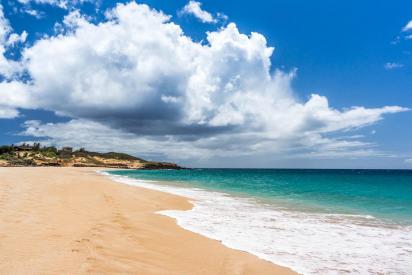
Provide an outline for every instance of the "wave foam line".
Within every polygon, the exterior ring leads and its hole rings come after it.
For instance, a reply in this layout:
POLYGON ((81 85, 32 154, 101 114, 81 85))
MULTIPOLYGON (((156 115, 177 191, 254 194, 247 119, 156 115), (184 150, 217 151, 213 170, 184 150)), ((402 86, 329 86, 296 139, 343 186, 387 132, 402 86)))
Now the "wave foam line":
POLYGON ((276 264, 289 267, 298 272, 304 274, 412 274, 412 226, 390 225, 380 220, 370 216, 314 213, 309 213, 266 204, 260 204, 252 198, 237 198, 221 192, 206 191, 198 188, 191 188, 171 186, 163 184, 158 184, 154 181, 139 180, 121 176, 116 176, 104 173, 117 182, 187 197, 191 199, 194 205, 193 209, 186 211, 166 210, 159 213, 176 219, 178 225, 186 229, 213 239, 218 240, 228 247, 248 252, 276 264))

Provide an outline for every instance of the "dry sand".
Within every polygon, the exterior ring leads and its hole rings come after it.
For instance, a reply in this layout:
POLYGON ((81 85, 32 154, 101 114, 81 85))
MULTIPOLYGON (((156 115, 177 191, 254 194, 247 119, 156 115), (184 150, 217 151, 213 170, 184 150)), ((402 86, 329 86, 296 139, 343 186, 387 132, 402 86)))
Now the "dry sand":
POLYGON ((0 168, 0 274, 183 274, 296 274, 289 269, 277 266, 247 253, 227 248, 218 242, 180 228, 173 219, 155 214, 156 211, 168 209, 190 209, 191 205, 185 198, 150 190, 118 184, 88 168, 0 168))

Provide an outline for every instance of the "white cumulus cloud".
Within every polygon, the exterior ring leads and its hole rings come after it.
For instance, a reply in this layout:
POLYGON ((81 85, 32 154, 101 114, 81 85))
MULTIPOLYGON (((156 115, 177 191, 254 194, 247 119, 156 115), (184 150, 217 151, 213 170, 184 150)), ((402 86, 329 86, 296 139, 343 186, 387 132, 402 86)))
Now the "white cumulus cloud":
POLYGON ((403 27, 402 31, 406 32, 407 31, 412 30, 412 20, 410 21, 403 27))
POLYGON ((24 32, 20 35, 13 33, 13 30, 9 22, 5 17, 2 5, 0 3, 0 75, 6 78, 10 78, 17 72, 21 70, 21 67, 19 63, 15 61, 7 59, 5 55, 8 48, 18 42, 24 42, 27 36, 27 32, 24 32))
POLYGON ((9 119, 17 117, 19 114, 18 110, 5 106, 0 105, 0 119, 9 119))
POLYGON ((13 46, 19 43, 25 43, 28 35, 29 34, 25 31, 23 31, 20 35, 15 33, 12 33, 9 37, 7 41, 7 45, 9 46, 13 46))
POLYGON ((13 30, 4 14, 3 7, 0 3, 0 76, 2 80, 0 83, 0 119, 5 118, 7 119, 16 117, 19 113, 16 107, 20 107, 21 101, 27 99, 27 95, 24 91, 24 94, 19 92, 27 87, 23 84, 13 80, 23 69, 23 65, 17 61, 8 59, 6 56, 6 52, 12 47, 19 43, 25 43, 27 36, 27 32, 23 31, 20 35, 13 32, 13 30), (16 90, 19 90, 16 94, 16 90))
POLYGON ((130 151, 138 151, 150 147, 169 156, 204 156, 270 153, 303 155, 318 157, 347 155, 360 156, 377 154, 374 145, 352 139, 348 140, 326 137, 331 133, 343 132, 371 125, 382 119, 385 114, 401 112, 408 109, 397 106, 386 106, 379 108, 351 107, 341 110, 331 107, 326 97, 314 94, 306 101, 299 99, 292 88, 292 83, 297 71, 286 72, 272 69, 271 57, 275 49, 267 45, 265 37, 258 33, 242 34, 233 22, 220 29, 207 33, 207 43, 197 43, 184 34, 180 26, 170 21, 170 17, 145 5, 132 2, 126 4, 119 4, 107 13, 104 22, 92 23, 78 11, 73 11, 66 19, 65 27, 71 30, 51 37, 42 38, 24 51, 22 63, 31 81, 24 83, 13 80, 1 84, 8 89, 1 89, 0 105, 9 108, 33 108, 49 110, 73 119, 69 123, 52 124, 33 122, 26 124, 25 134, 45 138, 51 143, 90 146, 97 139, 103 148, 118 148, 113 144, 128 144, 130 151))
POLYGON ((218 21, 212 14, 202 9, 201 6, 202 5, 200 2, 192 0, 185 5, 181 12, 183 14, 189 14, 194 16, 204 23, 217 23, 218 21))

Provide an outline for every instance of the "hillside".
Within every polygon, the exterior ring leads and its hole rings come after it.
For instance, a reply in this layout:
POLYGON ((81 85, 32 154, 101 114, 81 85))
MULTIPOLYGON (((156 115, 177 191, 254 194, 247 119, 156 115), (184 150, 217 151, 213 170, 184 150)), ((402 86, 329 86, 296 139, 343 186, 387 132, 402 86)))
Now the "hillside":
POLYGON ((102 153, 92 152, 82 149, 74 151, 71 147, 65 147, 58 149, 55 147, 42 147, 37 143, 30 145, 25 144, 17 146, 0 146, 0 167, 38 166, 76 167, 102 167, 111 168, 134 169, 183 169, 176 164, 161 162, 150 162, 127 154, 114 152, 102 153))

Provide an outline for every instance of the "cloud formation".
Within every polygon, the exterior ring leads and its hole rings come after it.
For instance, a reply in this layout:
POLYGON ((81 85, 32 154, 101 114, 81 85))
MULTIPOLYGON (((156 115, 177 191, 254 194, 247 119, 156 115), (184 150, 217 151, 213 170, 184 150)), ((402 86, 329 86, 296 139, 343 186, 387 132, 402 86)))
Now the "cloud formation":
POLYGON ((400 63, 390 62, 386 62, 388 63, 385 63, 384 67, 386 70, 390 70, 397 69, 404 67, 404 64, 400 63))
POLYGON ((412 20, 410 21, 403 27, 402 31, 404 31, 404 32, 412 30, 412 20))
POLYGON ((4 15, 3 8, 0 4, 0 80, 0 91, 2 91, 0 98, 0 119, 8 119, 16 117, 19 113, 16 107, 19 107, 22 102, 20 102, 20 98, 27 98, 26 92, 23 94, 14 94, 15 91, 23 86, 20 82, 13 80, 17 75, 22 72, 23 66, 20 62, 7 58, 6 55, 7 51, 17 45, 25 42, 27 37, 27 32, 23 31, 20 35, 14 32, 9 22, 4 15))
POLYGON ((235 135, 229 133, 216 136, 205 136, 192 140, 185 140, 172 135, 166 135, 157 137, 140 135, 112 128, 100 123, 88 120, 74 119, 66 123, 42 123, 38 121, 28 121, 23 125, 25 130, 20 134, 34 138, 31 142, 41 139, 43 144, 60 146, 85 147, 91 150, 104 151, 118 150, 150 159, 159 159, 189 163, 195 163, 209 159, 248 157, 259 155, 275 155, 279 158, 307 158, 311 159, 350 158, 377 156, 385 156, 385 153, 375 149, 377 145, 357 140, 347 140, 336 138, 325 138, 318 134, 307 134, 290 136, 286 138, 270 139, 259 133, 239 133, 235 135))
MULTIPOLYGON (((41 5, 45 4, 58 7, 63 9, 67 9, 69 8, 85 2, 90 2, 93 0, 18 0, 18 2, 24 5, 29 5, 33 3, 41 5)), ((33 10, 29 11, 37 16, 37 11, 33 10)))
POLYGON ((21 64, 15 61, 8 59, 5 55, 8 49, 18 43, 24 43, 27 37, 27 33, 25 31, 20 35, 12 32, 13 30, 8 20, 4 16, 3 8, 0 4, 0 75, 6 78, 10 78, 17 72, 21 70, 21 64))
POLYGON ((326 97, 314 94, 306 101, 298 99, 290 85, 297 71, 285 72, 272 69, 271 57, 275 49, 268 46, 265 37, 258 33, 242 34, 233 22, 220 29, 207 33, 207 44, 197 43, 184 34, 180 26, 170 21, 170 17, 145 5, 132 2, 119 5, 106 13, 106 20, 97 24, 90 22, 76 10, 70 13, 63 22, 65 31, 55 36, 42 38, 24 51, 21 63, 30 77, 29 81, 10 80, 0 84, 0 105, 9 109, 8 116, 12 117, 17 108, 45 109, 74 119, 68 123, 52 124, 33 122, 26 124, 25 134, 37 137, 48 138, 48 142, 84 146, 93 146, 90 141, 98 140, 105 149, 116 144, 129 144, 136 151, 153 146, 154 150, 169 156, 206 156, 269 153, 291 153, 317 157, 347 155, 359 156, 377 153, 371 144, 351 139, 327 138, 328 134, 356 129, 376 123, 386 114, 401 112, 408 109, 397 106, 387 106, 380 108, 353 107, 343 110, 330 107, 326 97))
POLYGON ((204 23, 216 23, 219 21, 215 18, 214 18, 212 14, 202 9, 201 6, 202 5, 200 2, 191 0, 184 7, 181 12, 181 14, 186 14, 195 16, 199 20, 204 23))

